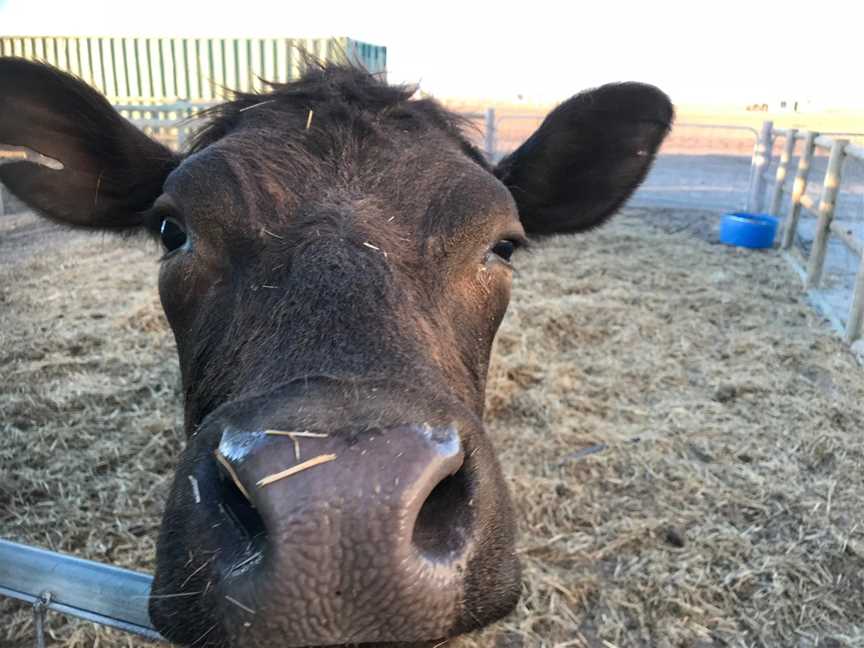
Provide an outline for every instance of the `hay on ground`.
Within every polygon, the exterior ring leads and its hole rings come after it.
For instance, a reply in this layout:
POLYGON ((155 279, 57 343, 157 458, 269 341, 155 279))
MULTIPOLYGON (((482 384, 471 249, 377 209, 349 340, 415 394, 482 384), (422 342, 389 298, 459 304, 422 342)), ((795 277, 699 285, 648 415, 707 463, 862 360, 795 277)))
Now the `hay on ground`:
MULTIPOLYGON (((864 645, 864 379, 852 356, 803 300, 795 277, 775 253, 744 251, 707 243, 676 225, 686 213, 630 210, 599 232, 545 241, 532 253, 518 257, 512 307, 498 337, 488 390, 488 425, 514 496, 521 532, 519 547, 525 574, 522 599, 514 615, 477 635, 448 642, 453 648, 561 646, 788 646, 821 648, 864 645)), ((73 237, 50 252, 0 264, 0 364, 4 369, 0 404, 0 536, 131 568, 151 570, 159 518, 182 442, 180 398, 174 348, 155 298, 156 255, 127 243, 73 237)), ((146 645, 144 641, 51 613, 49 631, 57 646, 146 645)), ((0 646, 32 646, 32 617, 26 606, 0 601, 0 646)))

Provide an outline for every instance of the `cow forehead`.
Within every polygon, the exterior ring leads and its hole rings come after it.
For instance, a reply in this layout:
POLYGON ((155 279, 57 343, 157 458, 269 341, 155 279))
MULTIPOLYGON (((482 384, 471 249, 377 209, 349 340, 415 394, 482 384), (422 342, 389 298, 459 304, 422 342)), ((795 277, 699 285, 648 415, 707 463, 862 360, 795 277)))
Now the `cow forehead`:
POLYGON ((397 149, 387 147, 378 157, 369 144, 362 153, 347 148, 338 155, 319 156, 288 139, 274 145, 273 133, 242 130, 232 134, 187 157, 165 182, 165 192, 173 197, 184 214, 194 220, 223 222, 227 228, 231 223, 288 225, 299 212, 341 210, 389 218, 398 217, 402 226, 413 224, 430 235, 448 233, 472 224, 482 226, 490 220, 518 220, 515 204, 509 191, 491 172, 447 140, 415 142, 397 149))

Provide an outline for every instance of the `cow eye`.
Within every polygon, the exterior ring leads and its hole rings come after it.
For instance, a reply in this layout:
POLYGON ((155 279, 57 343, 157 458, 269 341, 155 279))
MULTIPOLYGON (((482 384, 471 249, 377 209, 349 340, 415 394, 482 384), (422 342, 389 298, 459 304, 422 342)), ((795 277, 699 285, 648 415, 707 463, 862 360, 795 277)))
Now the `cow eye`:
POLYGON ((187 233, 173 218, 165 218, 162 222, 160 228, 160 236, 163 244, 169 253, 183 246, 187 241, 187 233))
POLYGON ((496 255, 505 261, 510 261, 511 258, 517 246, 515 242, 510 240, 501 240, 492 247, 492 253, 496 255))

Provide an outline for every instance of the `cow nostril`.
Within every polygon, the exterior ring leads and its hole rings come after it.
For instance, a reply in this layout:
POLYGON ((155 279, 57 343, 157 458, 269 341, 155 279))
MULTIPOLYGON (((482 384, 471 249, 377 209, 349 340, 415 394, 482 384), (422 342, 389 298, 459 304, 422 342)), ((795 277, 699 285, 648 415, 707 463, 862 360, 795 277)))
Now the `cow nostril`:
POLYGON ((257 545, 266 536, 266 529, 261 516, 235 482, 235 477, 228 472, 220 462, 219 466, 220 484, 220 505, 226 516, 233 522, 234 526, 250 540, 254 540, 257 545))
POLYGON ((432 491, 423 504, 418 515, 412 535, 413 544, 428 559, 440 562, 453 558, 461 552, 469 538, 473 515, 469 481, 464 468, 443 479, 432 491))

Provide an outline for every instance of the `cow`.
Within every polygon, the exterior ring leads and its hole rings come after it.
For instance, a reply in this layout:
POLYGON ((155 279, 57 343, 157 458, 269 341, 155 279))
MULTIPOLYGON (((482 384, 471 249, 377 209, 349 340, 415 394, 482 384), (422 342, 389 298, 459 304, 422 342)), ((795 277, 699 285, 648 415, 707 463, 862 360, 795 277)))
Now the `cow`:
POLYGON ((519 248, 549 235, 587 231, 609 219, 643 180, 674 117, 670 100, 656 87, 637 83, 611 84, 580 93, 558 105, 522 145, 495 164, 470 143, 464 119, 407 86, 393 85, 353 65, 311 64, 296 82, 269 84, 261 93, 241 93, 205 113, 206 121, 181 154, 142 134, 85 82, 46 65, 5 57, 0 62, 0 143, 29 149, 38 155, 0 167, 0 182, 39 214, 75 228, 150 236, 162 242, 158 293, 177 345, 184 398, 185 447, 180 455, 158 538, 155 576, 149 604, 152 623, 168 639, 182 645, 233 647, 292 646, 427 646, 486 625, 510 613, 520 595, 520 571, 515 546, 517 524, 505 480, 483 423, 485 383, 493 340, 507 307, 519 248))

